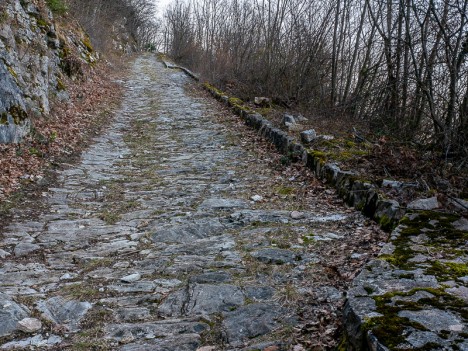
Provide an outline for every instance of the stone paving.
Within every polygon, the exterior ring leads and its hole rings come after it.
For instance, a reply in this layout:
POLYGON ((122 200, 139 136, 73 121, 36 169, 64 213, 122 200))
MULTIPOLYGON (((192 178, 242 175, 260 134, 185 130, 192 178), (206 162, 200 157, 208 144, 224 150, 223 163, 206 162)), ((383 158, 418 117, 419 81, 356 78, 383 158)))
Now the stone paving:
MULTIPOLYGON (((124 82, 126 91, 121 107, 103 135, 96 137, 78 163, 61 171, 57 185, 43 195, 47 209, 37 218, 29 219, 19 214, 0 236, 0 349, 116 350, 129 351, 158 350, 292 350, 293 328, 304 321, 296 295, 304 295, 316 279, 309 271, 316 272, 322 261, 321 253, 350 241, 365 227, 363 216, 318 197, 295 205, 295 198, 289 196, 302 186, 289 179, 291 184, 272 186, 277 173, 266 156, 260 156, 242 138, 242 130, 232 130, 218 121, 219 105, 189 91, 193 83, 182 72, 167 69, 151 55, 136 58, 129 78, 124 82), (281 201, 266 201, 264 193, 277 193, 281 201)), ((326 287, 326 298, 343 300, 343 292, 332 287, 326 287)), ((367 254, 348 247, 346 262, 367 254)))

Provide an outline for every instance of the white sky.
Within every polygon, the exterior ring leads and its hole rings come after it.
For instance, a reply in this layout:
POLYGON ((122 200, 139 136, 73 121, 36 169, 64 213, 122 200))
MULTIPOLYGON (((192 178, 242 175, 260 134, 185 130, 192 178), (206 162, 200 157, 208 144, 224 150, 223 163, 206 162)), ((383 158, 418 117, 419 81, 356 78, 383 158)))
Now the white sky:
POLYGON ((166 9, 167 5, 171 3, 174 0, 153 0, 156 2, 158 9, 158 15, 162 17, 163 14, 165 9, 166 9))

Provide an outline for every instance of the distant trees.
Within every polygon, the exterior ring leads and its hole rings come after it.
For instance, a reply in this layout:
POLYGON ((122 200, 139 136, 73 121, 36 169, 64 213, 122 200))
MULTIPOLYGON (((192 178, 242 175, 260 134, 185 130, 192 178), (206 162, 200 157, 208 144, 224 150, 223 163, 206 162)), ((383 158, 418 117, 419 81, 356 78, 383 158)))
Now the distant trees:
POLYGON ((128 46, 132 46, 137 49, 144 49, 154 45, 159 29, 159 23, 155 16, 156 11, 155 6, 155 2, 151 0, 67 0, 69 8, 72 13, 79 21, 92 38, 94 43, 100 50, 105 51, 111 49, 125 41, 128 46))
POLYGON ((396 133, 400 138, 438 145, 446 153, 468 154, 468 1, 462 0, 193 0, 183 1, 177 0, 167 10, 164 29, 166 50, 176 59, 221 85, 235 87, 236 93, 244 97, 256 95, 270 95, 278 102, 306 110, 351 116, 368 121, 375 132, 396 133))

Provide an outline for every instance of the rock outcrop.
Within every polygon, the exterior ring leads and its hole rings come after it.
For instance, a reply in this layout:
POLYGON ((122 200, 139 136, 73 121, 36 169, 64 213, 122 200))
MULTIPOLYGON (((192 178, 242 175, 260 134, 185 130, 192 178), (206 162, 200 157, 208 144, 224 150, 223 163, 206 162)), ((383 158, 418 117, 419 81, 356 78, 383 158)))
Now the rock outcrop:
POLYGON ((96 61, 96 56, 86 34, 76 25, 71 22, 66 24, 58 24, 51 11, 42 0, 3 0, 0 7, 0 143, 17 143, 29 132, 32 120, 49 114, 51 98, 63 101, 68 99, 68 95, 65 91, 64 81, 67 76, 73 78, 80 75, 83 65, 90 65, 96 61))

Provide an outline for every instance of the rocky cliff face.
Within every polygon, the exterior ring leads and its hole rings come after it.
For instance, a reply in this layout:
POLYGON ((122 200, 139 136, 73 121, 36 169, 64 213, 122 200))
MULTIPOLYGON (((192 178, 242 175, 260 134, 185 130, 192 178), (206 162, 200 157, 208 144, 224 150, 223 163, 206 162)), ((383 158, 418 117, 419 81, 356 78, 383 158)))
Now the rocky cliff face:
POLYGON ((80 76, 84 66, 92 65, 97 59, 86 34, 75 24, 71 21, 59 23, 54 19, 54 15, 47 7, 43 0, 2 0, 0 6, 0 143, 17 143, 29 132, 35 118, 47 116, 50 111, 51 100, 64 101, 68 98, 63 80, 80 76))

